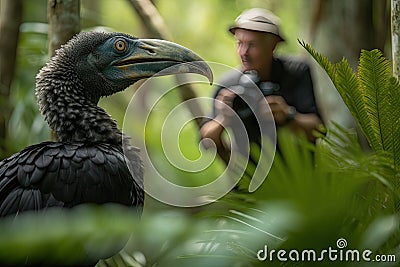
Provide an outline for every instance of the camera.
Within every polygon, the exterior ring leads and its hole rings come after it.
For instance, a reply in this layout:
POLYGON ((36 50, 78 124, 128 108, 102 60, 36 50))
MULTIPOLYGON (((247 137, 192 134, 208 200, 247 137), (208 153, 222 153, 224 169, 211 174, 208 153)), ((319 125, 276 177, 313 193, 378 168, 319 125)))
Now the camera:
POLYGON ((248 103, 254 108, 258 107, 258 102, 264 97, 274 94, 280 90, 279 84, 269 82, 265 82, 259 83, 259 76, 256 70, 250 70, 252 71, 247 71, 242 74, 238 82, 238 85, 232 86, 229 88, 237 95, 233 102, 233 108, 238 115, 242 119, 246 119, 252 116, 253 112, 248 103))

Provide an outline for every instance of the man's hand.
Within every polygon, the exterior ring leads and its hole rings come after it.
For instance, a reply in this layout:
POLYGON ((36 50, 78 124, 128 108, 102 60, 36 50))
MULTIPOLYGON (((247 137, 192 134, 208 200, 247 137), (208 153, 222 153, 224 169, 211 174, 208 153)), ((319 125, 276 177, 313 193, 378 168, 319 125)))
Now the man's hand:
POLYGON ((225 89, 221 89, 216 97, 215 106, 217 117, 216 119, 222 124, 229 123, 232 117, 233 115, 234 117, 233 102, 234 100, 237 95, 233 92, 231 90, 227 89, 223 88, 225 89))
MULTIPOLYGON (((318 116, 312 113, 306 114, 301 113, 297 112, 295 116, 291 118, 289 125, 291 129, 295 132, 303 132, 306 136, 309 141, 315 142, 316 138, 315 133, 320 131, 322 127, 323 129, 322 123, 318 116)), ((266 99, 269 105, 275 121, 279 125, 283 125, 287 123, 291 115, 291 108, 281 96, 271 95, 266 97, 266 99)))
POLYGON ((266 97, 266 99, 270 107, 273 116, 275 121, 278 125, 282 125, 286 123, 290 115, 291 109, 291 108, 287 103, 283 97, 275 95, 271 95, 266 97))

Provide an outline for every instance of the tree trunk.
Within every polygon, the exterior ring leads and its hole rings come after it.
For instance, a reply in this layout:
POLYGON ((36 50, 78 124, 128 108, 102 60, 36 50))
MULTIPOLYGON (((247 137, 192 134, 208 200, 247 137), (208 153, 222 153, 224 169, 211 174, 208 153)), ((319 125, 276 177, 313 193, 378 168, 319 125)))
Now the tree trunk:
POLYGON ((128 0, 137 13, 146 29, 153 38, 163 39, 168 40, 172 40, 170 35, 163 19, 154 5, 150 0, 128 0))
POLYGON ((48 0, 48 10, 49 32, 49 55, 53 56, 56 49, 58 49, 63 44, 64 44, 76 34, 80 32, 80 0, 48 0))
MULTIPOLYGON (((384 0, 341 1, 331 0, 315 0, 319 3, 315 16, 315 20, 318 24, 318 30, 313 24, 311 31, 315 35, 309 38, 316 41, 312 45, 320 52, 328 57, 331 61, 335 62, 339 61, 344 57, 348 60, 351 66, 355 69, 358 64, 361 49, 371 50, 377 48, 384 52, 385 42, 389 34, 387 27, 389 20, 388 2, 384 0)), ((353 119, 334 88, 324 75, 319 75, 318 85, 318 92, 322 97, 320 99, 323 114, 326 121, 334 121, 351 128, 355 126, 353 119)))
POLYGON ((0 155, 7 155, 5 140, 7 135, 7 125, 10 113, 9 99, 11 86, 14 75, 16 62, 16 56, 18 44, 19 32, 19 28, 22 21, 23 5, 22 0, 1 0, 0 27, 0 155))
MULTIPOLYGON (((168 30, 162 17, 156 8, 150 0, 128 0, 139 16, 147 30, 152 37, 167 40, 171 40, 171 36, 168 30)), ((188 100, 196 98, 196 95, 191 85, 186 83, 179 74, 176 78, 178 84, 182 84, 179 87, 179 91, 182 99, 185 103, 188 100)), ((199 114, 203 114, 201 107, 196 101, 191 101, 186 103, 189 110, 194 117, 197 124, 200 125, 202 119, 199 116, 199 114)))
POLYGON ((393 71, 393 75, 398 78, 399 77, 400 69, 400 48, 399 44, 400 32, 400 0, 392 0, 391 3, 391 28, 392 34, 391 32, 392 46, 392 53, 393 71))
MULTIPOLYGON (((49 43, 49 56, 51 57, 55 54, 55 50, 59 48, 69 40, 75 35, 80 32, 80 0, 48 0, 48 6, 47 6, 49 29, 48 37, 49 43)), ((51 134, 53 140, 57 139, 54 131, 52 131, 51 134)))
MULTIPOLYGON (((316 35, 314 47, 323 54, 327 56, 331 61, 335 62, 340 61, 344 56, 355 71, 358 64, 361 50, 364 49, 369 50, 379 48, 384 54, 385 43, 388 37, 389 13, 389 0, 338 1, 334 0, 317 0, 321 5, 315 11, 321 13, 317 16, 319 24, 318 27, 321 30, 316 35)), ((345 105, 331 83, 325 75, 318 75, 318 89, 317 93, 321 95, 320 102, 324 119, 328 122, 333 121, 349 128, 356 128, 360 143, 365 149, 369 149, 368 143, 345 105)))

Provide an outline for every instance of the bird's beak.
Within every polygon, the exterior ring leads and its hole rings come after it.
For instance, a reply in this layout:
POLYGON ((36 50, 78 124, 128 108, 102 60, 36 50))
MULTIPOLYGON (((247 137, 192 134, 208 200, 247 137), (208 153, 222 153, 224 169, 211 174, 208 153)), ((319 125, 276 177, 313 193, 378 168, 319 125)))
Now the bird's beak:
POLYGON ((205 76, 212 84, 213 78, 213 74, 210 68, 206 62, 196 54, 190 50, 182 46, 175 43, 163 40, 153 39, 138 39, 137 42, 130 55, 113 63, 113 65, 122 71, 125 77, 133 80, 137 80, 150 77, 155 75, 160 76, 183 73, 196 73, 205 76))

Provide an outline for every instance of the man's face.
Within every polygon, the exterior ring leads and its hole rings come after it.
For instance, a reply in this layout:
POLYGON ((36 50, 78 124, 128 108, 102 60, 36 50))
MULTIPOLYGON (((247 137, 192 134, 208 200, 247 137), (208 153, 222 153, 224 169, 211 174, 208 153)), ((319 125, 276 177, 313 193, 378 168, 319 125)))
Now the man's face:
POLYGON ((237 52, 241 60, 242 66, 242 71, 256 70, 260 73, 264 70, 269 69, 269 65, 271 64, 273 54, 277 41, 277 37, 271 34, 264 33, 260 32, 241 29, 235 29, 235 37, 237 41, 237 52))

